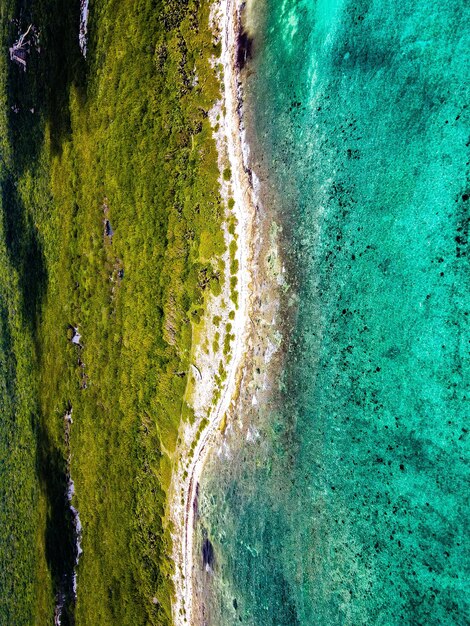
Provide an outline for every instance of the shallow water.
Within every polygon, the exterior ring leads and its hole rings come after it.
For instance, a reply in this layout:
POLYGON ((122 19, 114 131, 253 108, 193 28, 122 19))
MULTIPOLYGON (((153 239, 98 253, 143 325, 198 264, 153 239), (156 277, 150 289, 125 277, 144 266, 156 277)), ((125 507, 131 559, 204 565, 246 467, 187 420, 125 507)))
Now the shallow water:
POLYGON ((276 214, 286 233, 284 244, 299 303, 281 382, 282 400, 239 417, 253 429, 241 439, 237 425, 227 434, 226 446, 210 462, 200 488, 199 544, 208 538, 214 551, 203 577, 207 624, 222 626, 241 623, 259 626, 393 624, 470 624, 468 597, 468 546, 465 535, 468 512, 468 462, 469 305, 468 238, 470 185, 468 181, 470 11, 467 2, 377 2, 267 0, 260 8, 255 31, 255 55, 246 87, 260 149, 254 159, 254 168, 268 173, 269 183, 282 196, 276 214))

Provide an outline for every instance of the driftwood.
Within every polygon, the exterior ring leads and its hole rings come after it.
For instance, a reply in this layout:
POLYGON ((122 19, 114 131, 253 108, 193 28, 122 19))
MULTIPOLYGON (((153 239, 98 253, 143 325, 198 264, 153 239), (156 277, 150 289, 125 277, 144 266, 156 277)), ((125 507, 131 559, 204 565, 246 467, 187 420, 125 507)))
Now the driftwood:
POLYGON ((25 33, 22 34, 9 50, 10 54, 10 59, 15 62, 22 67, 25 72, 26 70, 27 60, 27 56, 29 49, 30 41, 26 39, 32 28, 32 23, 28 28, 25 33))
POLYGON ((200 370, 195 364, 191 363, 192 368, 197 372, 198 378, 200 380, 202 380, 202 374, 200 370))

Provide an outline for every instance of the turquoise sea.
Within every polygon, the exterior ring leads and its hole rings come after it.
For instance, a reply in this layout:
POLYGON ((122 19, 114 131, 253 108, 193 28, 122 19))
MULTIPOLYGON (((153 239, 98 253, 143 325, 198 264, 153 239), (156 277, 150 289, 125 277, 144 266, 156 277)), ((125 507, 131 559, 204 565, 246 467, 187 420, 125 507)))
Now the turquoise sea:
POLYGON ((470 623, 468 526, 469 516, 469 294, 468 237, 470 206, 469 160, 470 156, 470 5, 465 0, 363 0, 257 0, 254 5, 254 53, 246 86, 247 105, 252 109, 257 146, 254 159, 279 197, 278 206, 267 208, 284 228, 283 249, 298 302, 281 377, 281 400, 266 404, 251 415, 255 435, 241 442, 227 435, 227 453, 212 457, 200 487, 198 533, 206 625, 225 626, 242 623, 254 626, 465 625, 470 623))

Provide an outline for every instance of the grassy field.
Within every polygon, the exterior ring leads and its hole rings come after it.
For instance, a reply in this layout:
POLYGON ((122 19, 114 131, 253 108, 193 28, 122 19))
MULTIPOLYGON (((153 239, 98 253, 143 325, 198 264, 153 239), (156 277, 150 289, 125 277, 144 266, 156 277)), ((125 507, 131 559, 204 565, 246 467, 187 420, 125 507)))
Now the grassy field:
POLYGON ((0 344, 1 459, 0 476, 0 624, 51 624, 56 597, 70 574, 75 556, 71 521, 65 496, 67 474, 64 413, 72 405, 71 470, 75 483, 75 501, 83 526, 83 551, 78 568, 78 594, 76 606, 69 596, 62 624, 171 624, 170 540, 161 524, 189 366, 193 324, 199 320, 207 293, 219 291, 223 268, 219 258, 225 247, 221 224, 225 213, 218 192, 217 156, 207 115, 221 88, 208 59, 218 53, 208 26, 209 4, 207 0, 116 1, 96 0, 91 4, 87 59, 82 58, 78 44, 79 3, 62 0, 0 1, 3 53, 0 62, 1 99, 0 344), (38 28, 40 51, 31 51, 26 74, 8 61, 7 52, 18 31, 10 19, 20 17, 22 28, 32 23, 38 28), (75 327, 81 335, 79 346, 70 342, 75 327))

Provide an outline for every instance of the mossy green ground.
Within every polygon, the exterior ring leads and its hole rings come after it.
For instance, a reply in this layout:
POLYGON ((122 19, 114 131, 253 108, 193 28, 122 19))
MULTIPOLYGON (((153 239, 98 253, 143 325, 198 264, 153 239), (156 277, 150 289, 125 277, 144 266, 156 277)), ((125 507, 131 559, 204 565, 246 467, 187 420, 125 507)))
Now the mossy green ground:
POLYGON ((199 321, 207 292, 218 292, 223 273, 217 257, 224 251, 223 208, 218 191, 217 155, 207 115, 221 88, 208 59, 217 52, 209 26, 209 2, 171 0, 126 2, 98 0, 91 5, 87 60, 82 59, 78 46, 79 3, 51 0, 24 3, 2 0, 1 116, 0 335, 2 466, 0 470, 0 494, 3 504, 0 542, 1 624, 51 624, 55 594, 73 562, 65 497, 64 413, 69 402, 73 407, 71 443, 77 507, 83 524, 83 551, 78 568, 78 597, 76 607, 71 604, 64 619, 79 624, 170 624, 170 540, 162 521, 186 382, 192 338, 192 321, 199 321), (21 15, 23 27, 32 22, 39 29, 41 52, 31 52, 26 74, 8 61, 5 54, 17 31, 9 19, 21 15), (81 348, 72 344, 66 336, 72 325, 81 332, 81 348), (105 219, 111 223, 113 236, 106 233, 105 219))

